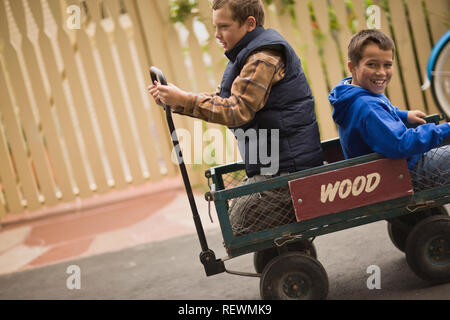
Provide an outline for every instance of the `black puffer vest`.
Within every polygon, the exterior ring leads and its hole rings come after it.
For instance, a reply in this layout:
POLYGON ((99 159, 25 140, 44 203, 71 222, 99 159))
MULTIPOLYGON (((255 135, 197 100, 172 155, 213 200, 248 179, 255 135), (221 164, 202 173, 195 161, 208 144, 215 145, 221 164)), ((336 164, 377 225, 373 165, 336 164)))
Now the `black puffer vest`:
POLYGON ((255 51, 264 48, 268 48, 282 51, 285 57, 286 69, 285 77, 272 88, 265 106, 255 114, 254 119, 243 126, 231 128, 237 139, 240 152, 245 164, 246 172, 249 177, 258 174, 273 174, 281 172, 293 172, 312 167, 322 165, 323 159, 318 126, 316 120, 314 108, 314 100, 299 59, 292 48, 277 31, 259 26, 251 32, 246 34, 233 48, 225 53, 229 60, 221 84, 220 96, 226 98, 230 97, 232 84, 242 69, 248 56, 255 51), (273 143, 278 143, 279 148, 273 146, 274 154, 270 154, 273 143))

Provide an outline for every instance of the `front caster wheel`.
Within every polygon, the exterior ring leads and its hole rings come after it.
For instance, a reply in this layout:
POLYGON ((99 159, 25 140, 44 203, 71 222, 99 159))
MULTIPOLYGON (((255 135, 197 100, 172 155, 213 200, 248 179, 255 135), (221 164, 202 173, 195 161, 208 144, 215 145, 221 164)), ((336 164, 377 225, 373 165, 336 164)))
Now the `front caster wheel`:
POLYGON ((425 219, 416 225, 411 231, 407 239, 405 254, 407 262, 413 272, 419 277, 427 281, 435 283, 444 283, 450 281, 450 217, 444 216, 433 216, 425 219))
POLYGON ((326 299, 328 292, 328 277, 325 270, 319 261, 305 254, 296 252, 288 252, 276 257, 264 268, 260 282, 260 293, 262 299, 273 300, 311 300, 326 299))

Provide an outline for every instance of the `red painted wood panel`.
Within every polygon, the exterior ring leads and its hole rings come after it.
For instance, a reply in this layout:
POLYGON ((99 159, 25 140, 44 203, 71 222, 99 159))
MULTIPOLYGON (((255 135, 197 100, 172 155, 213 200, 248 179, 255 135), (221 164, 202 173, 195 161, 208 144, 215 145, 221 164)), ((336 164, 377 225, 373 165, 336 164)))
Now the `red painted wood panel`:
POLYGON ((402 159, 380 159, 374 161, 294 180, 289 181, 289 185, 292 199, 298 221, 302 221, 367 205, 413 194, 413 188, 411 182, 406 160, 402 159))

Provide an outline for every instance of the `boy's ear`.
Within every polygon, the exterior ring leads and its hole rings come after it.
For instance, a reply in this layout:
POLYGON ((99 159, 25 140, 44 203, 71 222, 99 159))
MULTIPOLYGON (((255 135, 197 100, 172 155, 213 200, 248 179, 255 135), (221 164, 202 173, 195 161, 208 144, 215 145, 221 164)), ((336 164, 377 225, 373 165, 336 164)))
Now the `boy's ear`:
POLYGON ((348 61, 347 66, 351 74, 352 72, 353 74, 355 66, 354 65, 351 61, 348 61))
POLYGON ((253 16, 249 16, 245 22, 245 23, 247 27, 247 31, 250 32, 254 30, 256 28, 257 24, 256 25, 256 20, 253 16))

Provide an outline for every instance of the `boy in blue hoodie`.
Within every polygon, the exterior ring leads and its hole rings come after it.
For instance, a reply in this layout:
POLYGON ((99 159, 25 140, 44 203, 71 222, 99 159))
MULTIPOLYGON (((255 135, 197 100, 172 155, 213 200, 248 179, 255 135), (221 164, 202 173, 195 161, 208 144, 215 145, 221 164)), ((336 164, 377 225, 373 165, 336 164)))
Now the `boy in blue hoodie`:
POLYGON ((333 119, 338 124, 341 144, 345 158, 351 158, 375 152, 390 158, 406 158, 415 189, 419 190, 450 183, 450 147, 447 145, 439 147, 446 139, 450 138, 450 126, 449 122, 438 125, 432 124, 425 124, 424 113, 420 111, 402 111, 392 105, 387 97, 383 94, 393 74, 393 64, 395 47, 393 41, 379 30, 363 30, 353 36, 349 44, 348 51, 349 60, 348 67, 353 76, 344 79, 332 90, 329 96, 329 101, 334 108, 333 113, 333 119), (423 124, 414 129, 405 127, 407 123, 412 124, 416 123, 423 124))

